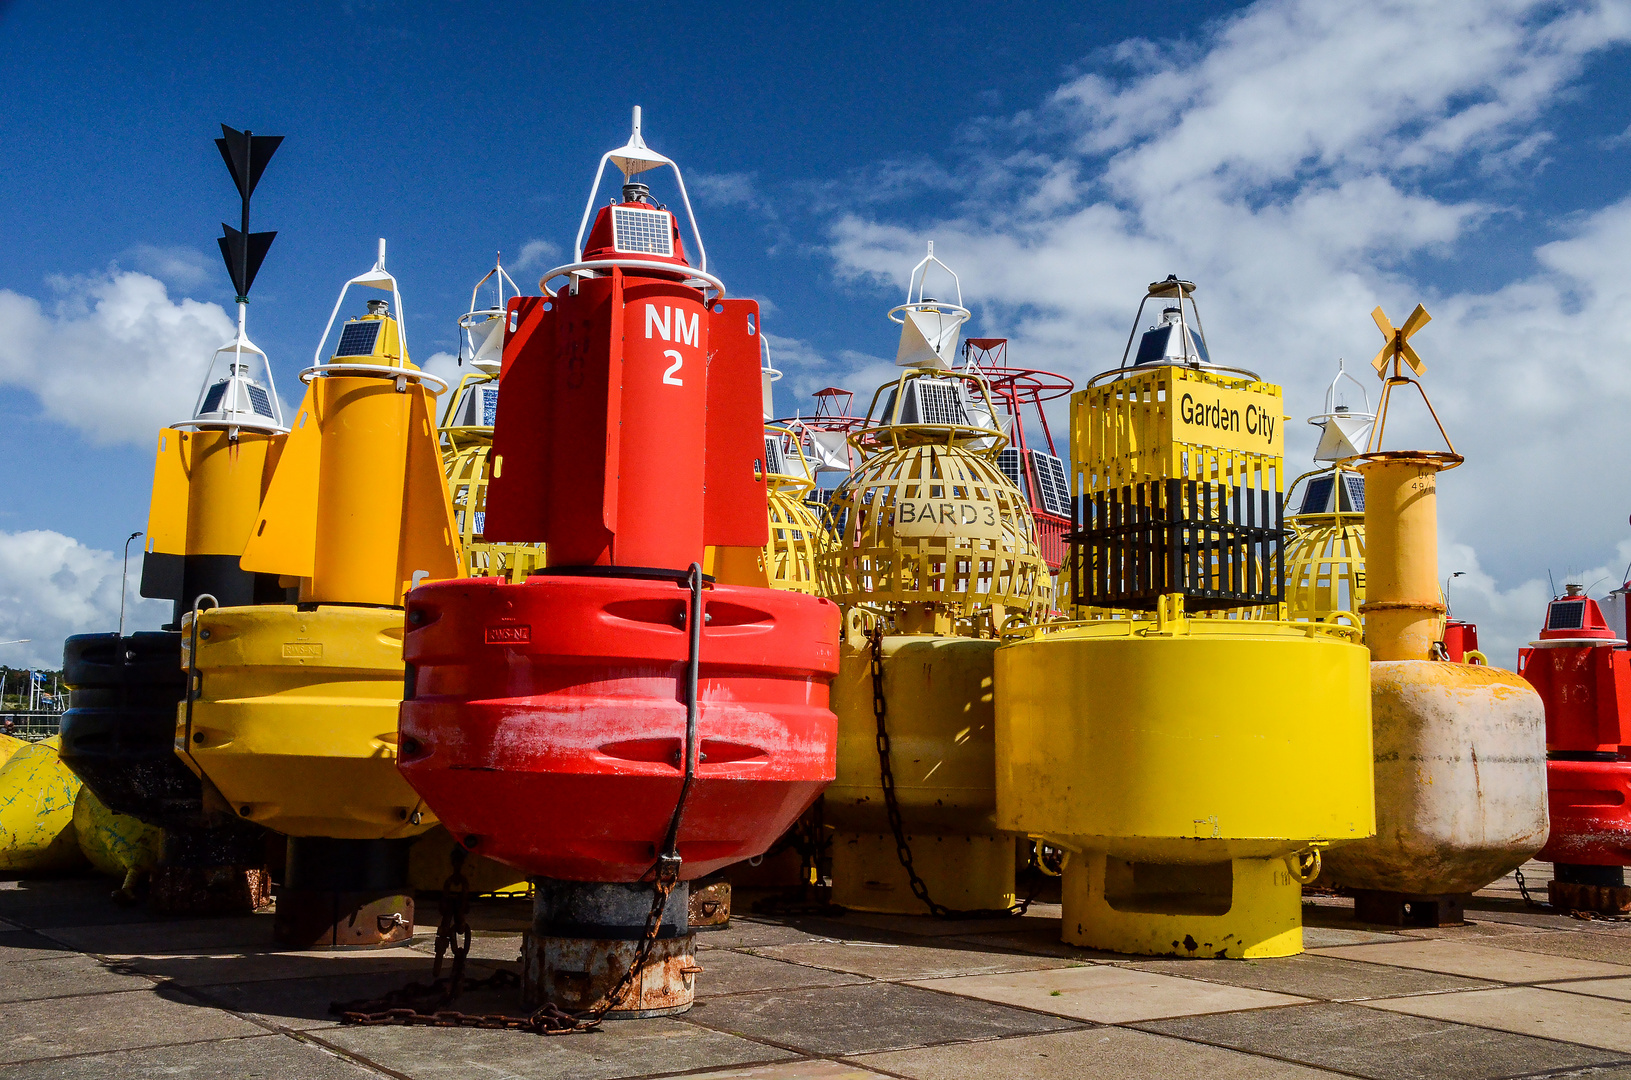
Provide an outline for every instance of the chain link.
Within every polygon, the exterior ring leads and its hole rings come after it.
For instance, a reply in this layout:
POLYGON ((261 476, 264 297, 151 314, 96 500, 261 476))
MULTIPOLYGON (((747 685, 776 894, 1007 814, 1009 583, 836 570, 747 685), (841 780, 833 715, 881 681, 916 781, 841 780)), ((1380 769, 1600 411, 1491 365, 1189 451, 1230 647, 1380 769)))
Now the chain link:
POLYGON ((972 909, 951 909, 933 900, 924 881, 916 872, 896 792, 891 763, 891 744, 887 722, 887 702, 884 690, 884 673, 883 652, 884 621, 879 617, 870 634, 870 668, 881 784, 886 812, 896 846, 897 856, 908 877, 910 889, 936 919, 987 918, 1023 915, 1034 901, 1045 879, 1041 874, 1028 895, 1016 903, 1004 908, 972 909))

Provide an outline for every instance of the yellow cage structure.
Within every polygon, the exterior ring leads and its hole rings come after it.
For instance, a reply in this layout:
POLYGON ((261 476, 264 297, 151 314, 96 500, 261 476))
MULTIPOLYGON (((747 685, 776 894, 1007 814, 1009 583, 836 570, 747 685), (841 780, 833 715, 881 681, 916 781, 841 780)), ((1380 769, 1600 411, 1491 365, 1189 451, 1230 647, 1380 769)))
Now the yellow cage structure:
POLYGON ((1314 456, 1317 468, 1296 478, 1287 488, 1288 503, 1298 507, 1286 520, 1294 533, 1286 553, 1286 605, 1289 619, 1322 622, 1340 618, 1356 624, 1365 598, 1365 480, 1361 474, 1338 463, 1361 453, 1374 422, 1364 387, 1339 365, 1339 373, 1327 389, 1324 412, 1307 422, 1322 431, 1314 456), (1357 411, 1340 399, 1344 379, 1359 389, 1363 406, 1357 411), (1301 485, 1300 503, 1294 496, 1301 485))

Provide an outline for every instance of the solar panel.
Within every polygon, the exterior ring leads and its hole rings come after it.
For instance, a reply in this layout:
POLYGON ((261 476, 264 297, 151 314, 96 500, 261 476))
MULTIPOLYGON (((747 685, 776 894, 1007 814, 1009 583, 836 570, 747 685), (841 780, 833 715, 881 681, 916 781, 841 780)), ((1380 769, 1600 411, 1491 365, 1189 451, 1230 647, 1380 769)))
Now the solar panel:
POLYGON ((767 473, 778 475, 790 475, 783 451, 780 436, 766 435, 764 440, 765 446, 765 466, 767 473))
POLYGON ((1363 476, 1345 473, 1343 477, 1345 489, 1348 497, 1349 509, 1354 512, 1362 513, 1365 509, 1365 488, 1363 476))
POLYGON ((344 325, 338 348, 334 356, 339 357, 364 357, 373 355, 377 338, 384 321, 374 320, 349 322, 344 325))
POLYGON ((1023 475, 1019 449, 1012 447, 1007 447, 999 452, 998 461, 999 468, 1017 488, 1024 492, 1026 488, 1023 475))
POLYGON ((218 411, 228 384, 228 380, 221 380, 211 387, 199 411, 202 414, 214 413, 218 411))
POLYGON ((909 384, 913 391, 909 403, 915 407, 913 416, 902 415, 903 421, 939 425, 970 425, 959 386, 954 380, 921 378, 909 384))
POLYGON ((1322 514, 1332 512, 1332 497, 1335 486, 1335 477, 1331 475, 1324 475, 1311 480, 1307 486, 1300 513, 1305 514, 1322 514))
POLYGON ((256 414, 270 418, 274 416, 268 394, 264 388, 249 382, 246 386, 253 410, 256 414))
POLYGON ((1070 515, 1070 497, 1068 476, 1061 458, 1037 451, 1031 451, 1031 458, 1037 480, 1038 492, 1043 510, 1047 513, 1064 517, 1070 515))
POLYGON ((672 219, 666 211, 638 209, 626 207, 614 206, 612 210, 614 245, 615 249, 623 252, 653 254, 668 257, 673 257, 672 219))
POLYGON ((496 408, 498 396, 498 389, 494 387, 483 387, 481 393, 482 425, 490 427, 496 425, 496 408))
POLYGON ((1566 630, 1579 629, 1583 626, 1584 600, 1554 601, 1550 606, 1547 626, 1547 630, 1566 630))

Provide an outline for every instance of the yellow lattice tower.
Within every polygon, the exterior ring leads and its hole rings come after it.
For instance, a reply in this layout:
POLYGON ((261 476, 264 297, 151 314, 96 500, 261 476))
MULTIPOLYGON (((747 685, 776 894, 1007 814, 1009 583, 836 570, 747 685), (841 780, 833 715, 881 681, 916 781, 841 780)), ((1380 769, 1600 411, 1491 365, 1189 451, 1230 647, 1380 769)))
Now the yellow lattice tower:
POLYGON ((1052 605, 1052 578, 1041 556, 1031 512, 1024 497, 998 466, 997 454, 1007 441, 993 426, 982 426, 973 418, 994 416, 988 391, 978 378, 940 370, 909 370, 890 386, 882 424, 861 429, 851 440, 863 457, 860 467, 833 492, 832 515, 842 528, 835 550, 819 559, 826 594, 841 604, 892 607, 903 631, 948 633, 956 623, 988 614, 991 626, 1000 629, 1011 614, 1030 619, 1043 617, 1052 605))
POLYGON ((815 485, 797 435, 785 428, 766 426, 768 485, 769 540, 762 554, 770 586, 815 595, 823 594, 817 561, 835 545, 831 523, 825 507, 814 506, 804 500, 815 485))
POLYGON ((448 478, 454 516, 467 571, 470 577, 499 576, 516 583, 546 564, 544 545, 486 543, 482 538, 486 492, 490 474, 488 460, 492 437, 492 419, 498 391, 498 374, 479 371, 464 376, 450 400, 441 425, 443 466, 448 478))
POLYGON ((1288 615, 1292 620, 1326 622, 1345 613, 1347 620, 1357 623, 1365 595, 1364 479, 1358 472, 1341 468, 1338 463, 1361 452, 1374 422, 1365 388, 1339 365, 1339 372, 1326 391, 1324 412, 1307 422, 1323 432, 1313 458, 1321 467, 1296 479, 1288 488, 1288 498, 1302 484, 1302 496, 1286 523, 1296 532, 1286 551, 1286 599, 1288 615), (1358 389, 1364 404, 1357 410, 1341 401, 1344 379, 1358 389))

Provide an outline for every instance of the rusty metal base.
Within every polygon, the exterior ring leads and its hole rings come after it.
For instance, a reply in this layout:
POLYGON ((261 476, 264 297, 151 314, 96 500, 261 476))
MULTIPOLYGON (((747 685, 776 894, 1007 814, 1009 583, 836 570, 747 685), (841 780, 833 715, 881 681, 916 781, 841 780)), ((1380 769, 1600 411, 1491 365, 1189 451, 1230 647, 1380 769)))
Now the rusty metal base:
POLYGON ((1611 916, 1631 916, 1631 886, 1608 886, 1561 882, 1554 879, 1548 884, 1548 898, 1553 907, 1568 911, 1579 911, 1611 916))
POLYGON ((1376 890, 1354 889, 1355 919, 1360 922, 1399 927, 1426 928, 1464 925, 1464 905, 1471 894, 1413 894, 1376 890))
MULTIPOLYGON (((570 938, 539 938, 527 931, 522 940, 522 1006, 531 1011, 547 1001, 573 1014, 590 1009, 615 985, 634 958, 638 941, 570 938)), ((694 933, 657 941, 653 945, 643 971, 605 1015, 607 1020, 651 1018, 685 1013, 693 1006, 694 976, 703 970, 695 962, 694 933)))
MULTIPOLYGON (((532 1010, 547 1002, 571 1013, 581 1013, 597 1005, 620 981, 637 954, 653 898, 650 883, 597 883, 535 878, 533 927, 522 938, 522 1005, 532 1010)), ((680 882, 667 899, 659 932, 642 969, 605 1015, 605 1019, 636 1019, 679 1014, 692 1008, 695 975, 702 970, 695 963, 694 935, 688 926, 689 883, 680 882)))
POLYGON ((1553 864, 1553 876, 1548 888, 1549 899, 1553 907, 1572 912, 1584 912, 1615 917, 1631 915, 1631 887, 1626 886, 1625 867, 1560 863, 1553 864))
POLYGON ((409 893, 380 894, 372 892, 346 892, 282 888, 279 892, 274 920, 274 938, 278 944, 298 949, 351 948, 379 948, 405 943, 412 937, 414 928, 414 897, 409 893))
POLYGON ((705 882, 692 882, 687 906, 689 927, 693 931, 712 931, 725 929, 729 926, 731 915, 732 882, 722 879, 711 879, 705 882))
POLYGON ((250 914, 271 904, 271 877, 264 866, 172 866, 160 865, 152 871, 149 882, 148 909, 152 914, 164 916, 201 916, 250 914))

